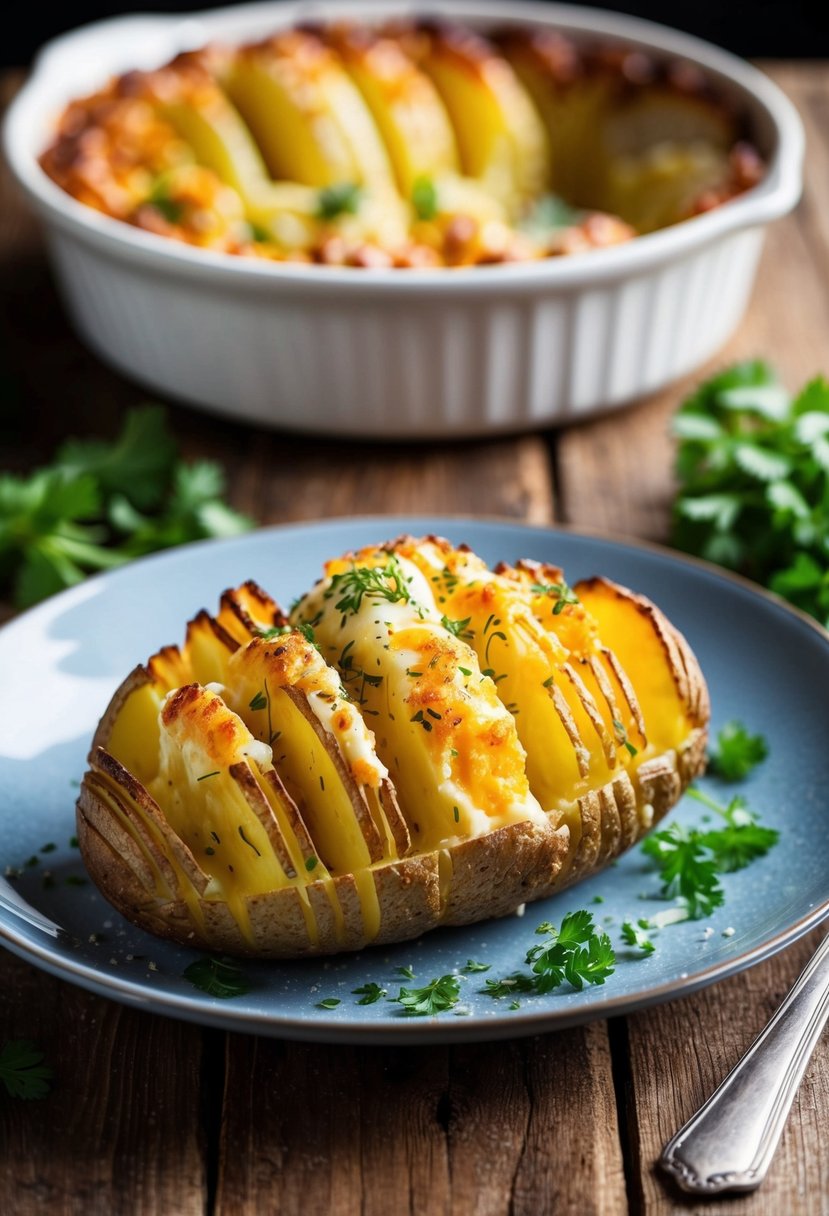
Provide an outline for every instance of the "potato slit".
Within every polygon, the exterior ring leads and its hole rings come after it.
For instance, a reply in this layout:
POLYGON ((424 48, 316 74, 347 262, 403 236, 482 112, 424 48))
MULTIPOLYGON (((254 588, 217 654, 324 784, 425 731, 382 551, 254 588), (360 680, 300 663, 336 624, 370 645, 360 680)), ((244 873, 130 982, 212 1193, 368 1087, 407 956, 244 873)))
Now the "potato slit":
POLYGON ((593 698, 581 678, 569 662, 564 664, 563 671, 571 683, 586 714, 599 739, 607 763, 610 768, 616 767, 616 750, 615 743, 606 726, 593 698))
POLYGON ((602 647, 600 651, 602 657, 615 678, 630 712, 644 746, 647 746, 647 738, 646 725, 634 687, 625 670, 613 651, 607 647, 602 647))
POLYGON ((248 762, 240 762, 229 767, 230 776, 238 787, 248 805, 263 827, 269 842, 287 878, 296 878, 297 871, 291 859, 278 822, 269 803, 256 780, 248 762))
POLYGON ((585 745, 566 700, 557 684, 554 682, 548 685, 548 693, 570 741, 573 747, 580 776, 584 778, 589 774, 590 764, 590 751, 585 745))

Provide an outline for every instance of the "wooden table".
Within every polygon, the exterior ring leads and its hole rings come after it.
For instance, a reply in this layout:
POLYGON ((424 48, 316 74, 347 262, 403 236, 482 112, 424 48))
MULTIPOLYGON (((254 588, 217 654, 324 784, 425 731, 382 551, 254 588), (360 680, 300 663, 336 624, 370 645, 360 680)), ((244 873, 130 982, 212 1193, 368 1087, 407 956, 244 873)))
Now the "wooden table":
MULTIPOLYGON (((631 1016, 527 1040, 446 1048, 364 1048, 317 1046, 222 1033, 128 1009, 62 983, 0 950, 0 1039, 33 1037, 56 1069, 56 1084, 47 1100, 28 1103, 0 1097, 0 1207, 7 1215, 40 1212, 175 1216, 180 1213, 439 1214, 667 1213, 690 1204, 653 1169, 662 1144, 729 1070, 773 1011, 820 939, 814 933, 781 956, 699 994, 631 1016)), ((542 524, 556 521, 638 537, 664 540, 672 489, 668 415, 695 377, 627 411, 559 433, 446 446, 366 446, 268 434, 171 407, 171 426, 187 455, 217 458, 228 467, 232 503, 265 524, 370 512, 482 513, 542 524)), ((66 433, 113 433, 125 408, 142 401, 142 392, 102 366, 72 336, 56 297, 36 229, 5 177, 0 184, 2 467, 24 469, 43 461, 66 433)), ((797 103, 806 122, 809 145, 806 195, 797 213, 771 231, 751 309, 737 336, 710 366, 758 353, 774 361, 792 387, 829 365, 829 69, 819 64, 771 64, 770 71, 797 103)), ((737 1216, 829 1212, 829 1049, 823 1044, 806 1075, 770 1176, 755 1196, 710 1202, 705 1210, 737 1216)))

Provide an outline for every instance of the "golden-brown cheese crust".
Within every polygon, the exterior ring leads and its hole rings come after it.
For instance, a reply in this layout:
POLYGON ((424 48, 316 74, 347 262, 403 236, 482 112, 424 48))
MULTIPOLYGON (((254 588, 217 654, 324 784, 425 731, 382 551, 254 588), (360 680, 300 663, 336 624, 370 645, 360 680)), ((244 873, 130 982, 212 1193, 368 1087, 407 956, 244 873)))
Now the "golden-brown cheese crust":
MULTIPOLYGON (((577 45, 562 33, 511 28, 487 37, 462 25, 422 21, 373 27, 347 24, 289 29, 239 49, 215 45, 182 54, 156 71, 129 71, 91 96, 71 102, 59 120, 55 139, 40 157, 43 169, 63 190, 96 210, 159 235, 216 251, 268 260, 375 268, 482 265, 568 255, 632 240, 637 230, 613 211, 625 209, 616 199, 573 200, 584 208, 567 223, 550 228, 545 237, 461 210, 424 221, 414 214, 406 237, 385 240, 370 231, 361 236, 312 214, 305 239, 285 243, 266 232, 235 189, 213 168, 196 163, 192 148, 164 108, 173 103, 209 112, 218 100, 227 105, 223 84, 234 61, 274 62, 296 77, 297 92, 357 56, 368 56, 378 81, 388 90, 405 88, 416 98, 418 80, 429 90, 428 61, 433 58, 478 84, 482 96, 489 87, 516 91, 516 114, 525 112, 525 126, 540 122, 534 103, 514 75, 514 66, 524 64, 563 102, 598 82, 605 95, 601 112, 613 113, 617 127, 628 111, 634 124, 642 101, 665 99, 672 105, 699 112, 704 130, 727 155, 721 172, 705 179, 669 223, 715 208, 758 183, 766 169, 731 106, 695 66, 615 45, 577 45)), ((539 146, 539 176, 550 186, 545 151, 539 146)), ((527 156, 518 156, 516 173, 521 177, 527 156)))

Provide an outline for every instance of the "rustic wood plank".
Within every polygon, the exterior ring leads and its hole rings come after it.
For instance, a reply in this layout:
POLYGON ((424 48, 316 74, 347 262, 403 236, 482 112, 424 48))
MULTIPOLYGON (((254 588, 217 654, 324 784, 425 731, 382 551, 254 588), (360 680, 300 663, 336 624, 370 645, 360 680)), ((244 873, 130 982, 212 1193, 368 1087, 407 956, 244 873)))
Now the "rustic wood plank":
POLYGON ((131 1010, 59 981, 0 950, 0 1045, 12 1039, 31 1039, 43 1051, 55 1074, 51 1094, 40 1100, 25 1101, 0 1095, 0 1192, 4 1216, 38 1216, 47 1210, 56 1214, 105 1213, 115 1216, 168 1216, 172 1212, 196 1216, 204 1211, 205 1179, 205 1145, 200 1116, 201 1031, 195 1027, 131 1010))
POLYGON ((343 1215, 385 1216, 403 1210, 415 1216, 536 1216, 540 1212, 617 1213, 626 1209, 607 1036, 603 1023, 514 1043, 446 1048, 360 1049, 279 1043, 231 1036, 217 1215, 256 1213, 279 1206, 280 1216, 327 1209, 343 1215))

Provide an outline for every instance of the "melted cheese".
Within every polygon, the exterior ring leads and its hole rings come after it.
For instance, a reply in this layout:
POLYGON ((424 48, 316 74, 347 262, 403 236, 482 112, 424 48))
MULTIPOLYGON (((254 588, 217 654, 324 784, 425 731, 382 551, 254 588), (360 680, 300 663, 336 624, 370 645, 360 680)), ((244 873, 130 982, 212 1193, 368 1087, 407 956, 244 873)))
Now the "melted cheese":
MULTIPOLYGON (((380 755, 389 770, 417 847, 432 848, 443 842, 480 835, 503 824, 541 816, 541 810, 528 788, 524 756, 512 717, 498 699, 492 681, 482 675, 475 653, 443 623, 443 615, 434 599, 427 576, 405 558, 399 558, 395 582, 389 581, 389 596, 384 595, 381 582, 346 604, 351 559, 328 563, 328 576, 297 608, 297 618, 311 622, 327 660, 338 665, 342 679, 371 722, 380 755)), ((369 568, 384 568, 390 557, 385 551, 377 550, 358 554, 354 562, 369 568)))

